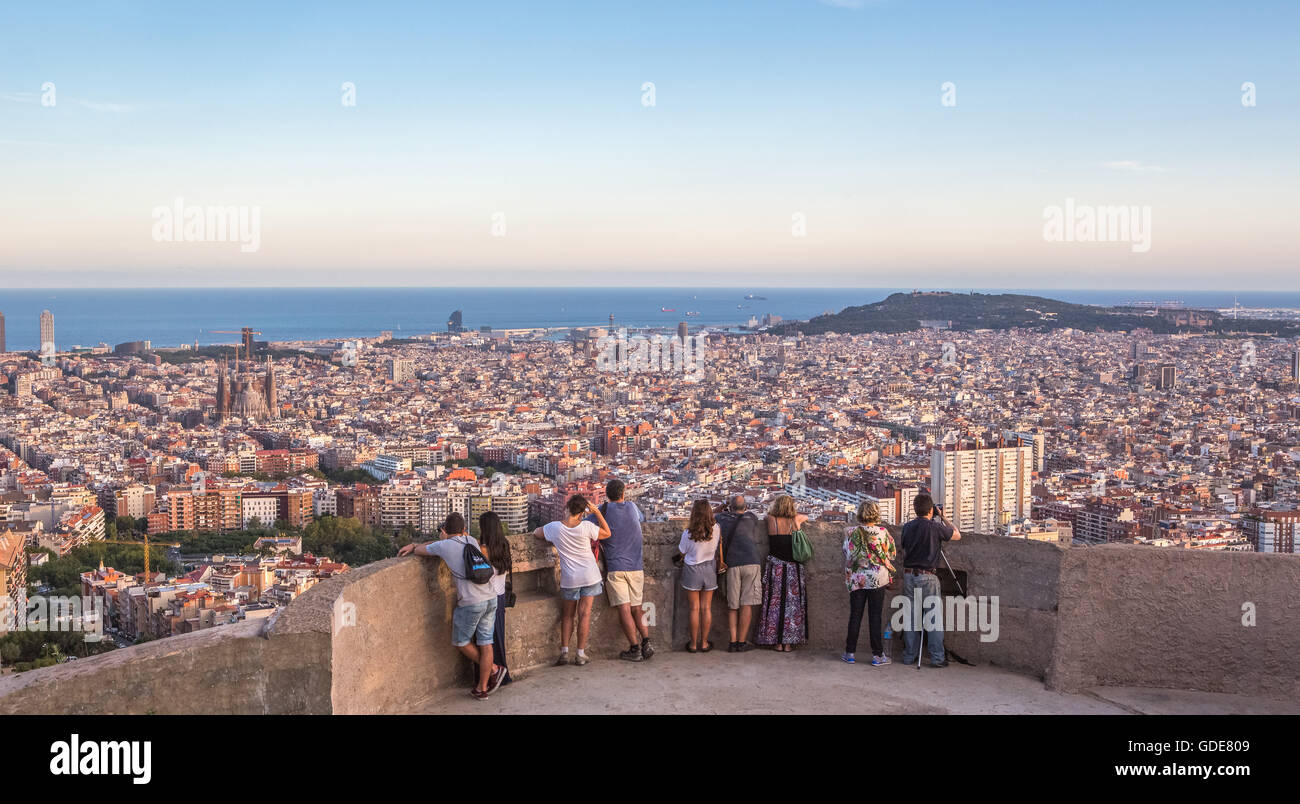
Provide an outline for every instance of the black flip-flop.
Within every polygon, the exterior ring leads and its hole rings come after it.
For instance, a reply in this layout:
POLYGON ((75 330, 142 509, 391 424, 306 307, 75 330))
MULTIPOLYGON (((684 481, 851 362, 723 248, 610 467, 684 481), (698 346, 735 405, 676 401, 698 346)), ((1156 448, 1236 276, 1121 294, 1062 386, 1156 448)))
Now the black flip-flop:
POLYGON ((699 651, 695 647, 693 641, 688 643, 685 649, 689 653, 696 653, 699 651))
POLYGON ((713 643, 707 639, 705 642, 705 647, 701 648, 699 652, 710 652, 713 648, 713 643))

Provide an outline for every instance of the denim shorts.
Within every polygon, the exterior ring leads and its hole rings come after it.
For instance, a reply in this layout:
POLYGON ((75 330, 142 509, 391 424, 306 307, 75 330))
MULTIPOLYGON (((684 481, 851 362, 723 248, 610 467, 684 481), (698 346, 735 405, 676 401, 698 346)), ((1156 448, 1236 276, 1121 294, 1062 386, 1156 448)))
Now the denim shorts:
POLYGON ((595 583, 584 587, 562 588, 561 595, 564 600, 576 601, 583 597, 593 597, 602 594, 603 590, 603 582, 599 581, 595 583))
POLYGON ((453 645, 459 647, 468 645, 475 636, 478 646, 491 645, 493 641, 495 620, 498 603, 497 597, 483 602, 456 607, 453 614, 453 645))

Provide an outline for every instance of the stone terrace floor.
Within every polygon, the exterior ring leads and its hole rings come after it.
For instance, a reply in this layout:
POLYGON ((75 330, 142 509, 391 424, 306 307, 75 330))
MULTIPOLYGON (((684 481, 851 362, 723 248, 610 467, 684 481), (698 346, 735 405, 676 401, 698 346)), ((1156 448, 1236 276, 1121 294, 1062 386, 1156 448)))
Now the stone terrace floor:
POLYGON ((1245 714, 1300 713, 1300 704, 1214 693, 1140 688, 1103 687, 1076 694, 1064 694, 1047 689, 1040 680, 991 666, 968 667, 954 663, 940 670, 895 664, 876 669, 867 662, 848 666, 834 654, 803 649, 787 655, 759 648, 744 654, 728 654, 724 646, 705 655, 661 650, 649 662, 633 663, 610 659, 593 659, 587 666, 541 667, 517 675, 515 682, 500 689, 484 702, 473 699, 465 688, 428 701, 421 711, 430 714, 498 713, 503 714, 1154 714, 1245 714))

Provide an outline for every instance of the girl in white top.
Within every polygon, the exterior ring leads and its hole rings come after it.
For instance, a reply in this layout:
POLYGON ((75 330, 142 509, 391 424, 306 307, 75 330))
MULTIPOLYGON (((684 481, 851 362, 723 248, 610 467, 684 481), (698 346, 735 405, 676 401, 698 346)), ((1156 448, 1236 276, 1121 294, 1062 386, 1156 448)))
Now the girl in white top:
POLYGON ((698 541, 692 539, 690 529, 683 530, 678 548, 683 555, 685 564, 693 566, 715 560, 720 536, 720 526, 714 522, 710 534, 706 539, 698 541))
POLYGON ((712 623, 711 600, 717 585, 718 567, 717 558, 721 532, 708 501, 701 499, 694 502, 688 528, 683 531, 678 548, 684 559, 681 574, 681 583, 689 603, 690 640, 685 648, 690 653, 707 652, 713 648, 708 638, 712 623))

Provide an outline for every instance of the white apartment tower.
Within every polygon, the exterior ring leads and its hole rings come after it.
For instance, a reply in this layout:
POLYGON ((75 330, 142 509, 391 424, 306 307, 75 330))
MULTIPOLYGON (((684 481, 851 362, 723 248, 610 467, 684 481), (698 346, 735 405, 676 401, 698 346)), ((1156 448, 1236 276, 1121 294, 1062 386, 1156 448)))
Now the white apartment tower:
POLYGON ((931 491, 936 504, 943 508, 945 516, 962 531, 993 534, 1001 524, 1030 517, 1032 504, 1031 493, 1034 452, 1033 447, 1026 445, 1013 447, 934 449, 931 453, 931 491))

